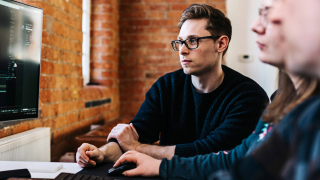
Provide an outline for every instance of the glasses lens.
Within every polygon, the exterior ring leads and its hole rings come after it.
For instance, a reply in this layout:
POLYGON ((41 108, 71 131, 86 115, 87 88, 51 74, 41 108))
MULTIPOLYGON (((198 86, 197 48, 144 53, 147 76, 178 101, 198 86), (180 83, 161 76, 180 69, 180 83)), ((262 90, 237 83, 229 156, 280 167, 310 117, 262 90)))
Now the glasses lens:
POLYGON ((179 46, 180 42, 177 40, 171 42, 172 46, 175 51, 179 51, 179 46))
POLYGON ((198 46, 198 42, 196 38, 189 38, 191 39, 187 39, 186 42, 189 48, 192 49, 199 47, 198 46))

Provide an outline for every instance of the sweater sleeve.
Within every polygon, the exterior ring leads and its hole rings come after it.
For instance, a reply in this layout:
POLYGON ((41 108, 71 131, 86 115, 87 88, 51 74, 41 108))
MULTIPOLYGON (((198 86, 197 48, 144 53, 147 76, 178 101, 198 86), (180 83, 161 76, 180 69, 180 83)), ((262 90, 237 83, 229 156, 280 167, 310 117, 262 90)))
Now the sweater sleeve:
POLYGON ((159 135, 161 128, 161 117, 162 119, 161 110, 161 105, 160 100, 162 95, 161 92, 160 83, 161 79, 159 79, 149 90, 146 94, 145 99, 134 119, 131 121, 136 129, 139 135, 139 142, 144 143, 151 144, 159 140, 159 135))
POLYGON ((162 160, 159 171, 160 175, 163 179, 207 179, 214 171, 221 170, 227 170, 231 168, 238 160, 244 157, 250 148, 252 148, 252 144, 258 141, 261 130, 264 126, 264 122, 260 121, 255 130, 248 138, 243 140, 242 143, 230 151, 220 151, 216 153, 212 153, 205 155, 200 155, 193 157, 186 158, 182 157, 174 156, 171 160, 163 159, 162 160))
POLYGON ((197 140, 192 143, 182 144, 176 144, 175 155, 185 157, 189 157, 201 154, 207 154, 211 152, 216 152, 220 150, 226 150, 234 148, 236 145, 240 144, 243 139, 248 137, 255 127, 263 111, 268 104, 269 103, 269 99, 263 90, 257 90, 256 87, 250 90, 247 90, 251 87, 248 85, 245 90, 240 93, 224 108, 224 112, 223 119, 220 119, 220 125, 215 129, 210 132, 205 138, 197 140))

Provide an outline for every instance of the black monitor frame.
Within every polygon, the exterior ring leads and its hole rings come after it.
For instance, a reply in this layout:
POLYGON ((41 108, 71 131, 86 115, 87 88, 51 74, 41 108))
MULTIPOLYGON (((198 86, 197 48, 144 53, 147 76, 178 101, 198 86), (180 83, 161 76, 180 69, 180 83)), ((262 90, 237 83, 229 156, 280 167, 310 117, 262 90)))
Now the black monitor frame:
POLYGON ((0 0, 1 1, 7 3, 13 4, 13 6, 19 6, 23 8, 27 8, 32 10, 36 10, 40 12, 41 12, 41 20, 39 25, 40 27, 41 37, 39 47, 40 45, 40 56, 36 58, 40 60, 36 62, 40 63, 39 64, 38 71, 37 88, 37 106, 36 114, 17 114, 14 116, 11 115, 13 114, 0 114, 0 123, 11 121, 9 122, 15 121, 26 120, 30 120, 34 119, 39 118, 40 111, 39 108, 39 102, 40 84, 40 78, 41 60, 41 54, 42 40, 43 22, 43 9, 25 4, 23 3, 11 0, 0 0))

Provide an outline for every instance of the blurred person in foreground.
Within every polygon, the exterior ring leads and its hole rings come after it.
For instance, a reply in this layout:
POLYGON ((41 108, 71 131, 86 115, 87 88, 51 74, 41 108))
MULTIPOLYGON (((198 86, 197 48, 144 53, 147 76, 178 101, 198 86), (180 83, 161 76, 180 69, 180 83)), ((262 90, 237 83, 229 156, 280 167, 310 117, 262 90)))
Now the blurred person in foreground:
MULTIPOLYGON (((245 158, 237 164, 230 175, 222 174, 213 175, 213 179, 225 179, 227 175, 229 179, 276 179, 299 180, 313 180, 320 179, 320 96, 318 92, 305 100, 283 119, 279 126, 272 131, 269 136, 251 156, 245 158)), ((318 79, 320 79, 320 10, 320 0, 278 0, 272 12, 270 19, 273 24, 277 24, 282 30, 283 39, 281 46, 285 53, 285 71, 318 79)))
MULTIPOLYGON (((254 154, 256 149, 263 141, 267 133, 272 132, 272 128, 277 126, 289 112, 307 98, 317 93, 319 83, 316 79, 304 76, 298 76, 290 73, 288 74, 281 70, 279 74, 279 89, 272 103, 267 107, 266 112, 262 117, 257 126, 255 131, 237 147, 229 151, 221 151, 207 155, 201 155, 190 158, 184 158, 175 156, 170 160, 164 159, 160 160, 154 159, 144 154, 133 151, 128 152, 123 155, 115 165, 116 167, 123 162, 128 161, 137 163, 137 168, 123 173, 127 176, 135 176, 139 175, 146 176, 154 176, 159 175, 164 179, 207 179, 214 171, 231 169, 241 158, 254 154)), ((283 52, 280 47, 283 38, 280 32, 280 27, 276 24, 270 23, 269 16, 269 11, 273 9, 274 0, 263 0, 263 8, 259 10, 260 17, 252 24, 252 29, 257 35, 257 42, 260 49, 259 59, 264 62, 279 68, 284 68, 284 61, 283 52)), ((247 167, 248 171, 251 171, 252 167, 247 167)))

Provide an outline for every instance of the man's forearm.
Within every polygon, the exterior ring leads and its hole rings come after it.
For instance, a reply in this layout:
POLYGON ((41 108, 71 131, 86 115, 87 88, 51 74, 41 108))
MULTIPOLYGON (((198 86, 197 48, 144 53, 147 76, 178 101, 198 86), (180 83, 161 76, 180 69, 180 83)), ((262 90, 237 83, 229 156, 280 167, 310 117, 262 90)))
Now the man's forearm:
POLYGON ((145 144, 141 144, 134 149, 135 150, 139 152, 146 154, 153 157, 157 159, 160 159, 165 158, 170 159, 174 156, 175 150, 176 145, 172 146, 163 146, 151 145, 145 144))
POLYGON ((105 145, 99 148, 99 150, 103 153, 104 157, 104 162, 115 162, 119 159, 122 154, 122 151, 119 146, 116 142, 110 142, 105 145))

